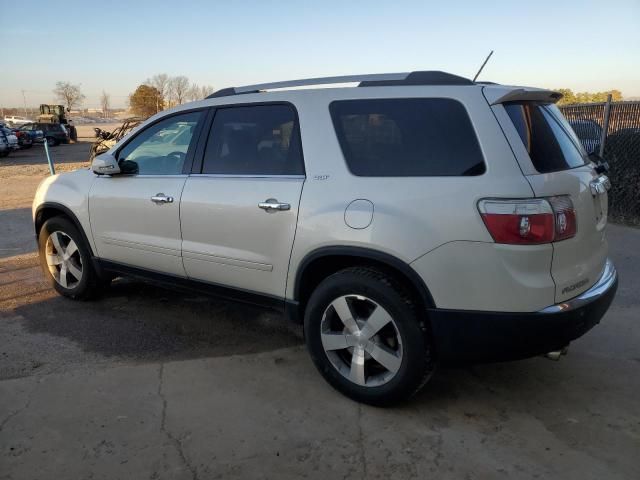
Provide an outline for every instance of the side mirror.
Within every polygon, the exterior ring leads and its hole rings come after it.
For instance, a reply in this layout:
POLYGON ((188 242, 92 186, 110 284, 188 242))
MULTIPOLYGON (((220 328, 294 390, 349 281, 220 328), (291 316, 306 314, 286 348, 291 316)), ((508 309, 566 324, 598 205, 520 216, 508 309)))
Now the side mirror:
POLYGON ((117 174, 121 171, 116 158, 112 155, 108 153, 104 153, 94 158, 91 167, 93 172, 99 175, 113 175, 117 174))
POLYGON ((137 175, 139 172, 139 168, 137 162, 128 160, 123 160, 119 162, 119 164, 121 173, 124 174, 137 175))

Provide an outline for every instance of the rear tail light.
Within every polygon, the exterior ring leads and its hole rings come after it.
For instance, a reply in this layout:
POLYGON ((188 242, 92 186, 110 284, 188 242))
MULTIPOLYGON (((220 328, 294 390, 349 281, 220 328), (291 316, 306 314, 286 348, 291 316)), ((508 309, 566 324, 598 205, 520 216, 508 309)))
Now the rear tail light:
POLYGON ((576 215, 571 199, 567 196, 560 196, 556 197, 548 198, 554 212, 555 218, 555 236, 554 241, 558 241, 570 238, 575 236, 577 228, 576 215))
POLYGON ((546 199, 509 200, 489 199, 481 200, 478 205, 483 220, 488 230, 495 242, 505 244, 540 244, 572 238, 576 232, 576 216, 570 198, 565 196, 546 199))

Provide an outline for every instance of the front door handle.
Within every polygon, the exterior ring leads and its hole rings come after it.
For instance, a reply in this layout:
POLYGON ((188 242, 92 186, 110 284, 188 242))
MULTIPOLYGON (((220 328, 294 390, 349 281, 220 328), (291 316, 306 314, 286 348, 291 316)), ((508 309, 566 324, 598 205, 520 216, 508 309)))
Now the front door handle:
POLYGON ((167 196, 163 193, 159 193, 151 197, 151 201, 157 204, 173 203, 174 199, 172 196, 167 196))
POLYGON ((270 198, 258 204, 258 207, 268 212, 283 211, 290 210, 291 206, 287 203, 282 203, 277 200, 273 198, 270 198))

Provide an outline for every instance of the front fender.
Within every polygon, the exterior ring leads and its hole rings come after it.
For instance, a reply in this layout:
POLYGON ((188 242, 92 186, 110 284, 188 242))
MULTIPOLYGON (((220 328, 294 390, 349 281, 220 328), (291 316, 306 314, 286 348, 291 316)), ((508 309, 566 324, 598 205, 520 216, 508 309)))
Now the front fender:
POLYGON ((37 235, 40 225, 39 218, 44 210, 58 210, 71 218, 84 236, 92 251, 96 251, 91 231, 89 211, 89 193, 92 184, 95 179, 95 174, 87 169, 82 169, 73 172, 55 175, 47 178, 39 185, 35 195, 32 207, 32 216, 37 235))

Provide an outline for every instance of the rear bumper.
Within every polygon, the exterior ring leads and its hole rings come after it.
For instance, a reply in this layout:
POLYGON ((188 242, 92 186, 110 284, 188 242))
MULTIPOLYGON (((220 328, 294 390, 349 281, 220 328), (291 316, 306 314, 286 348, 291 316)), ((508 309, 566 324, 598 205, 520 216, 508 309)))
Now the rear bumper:
POLYGON ((439 359, 442 363, 479 363, 522 359, 561 349, 587 332, 598 323, 609 307, 615 295, 618 283, 617 273, 612 263, 607 261, 604 271, 599 279, 591 288, 575 298, 559 304, 550 306, 538 312, 521 313, 434 309, 430 309, 429 313, 439 359))

